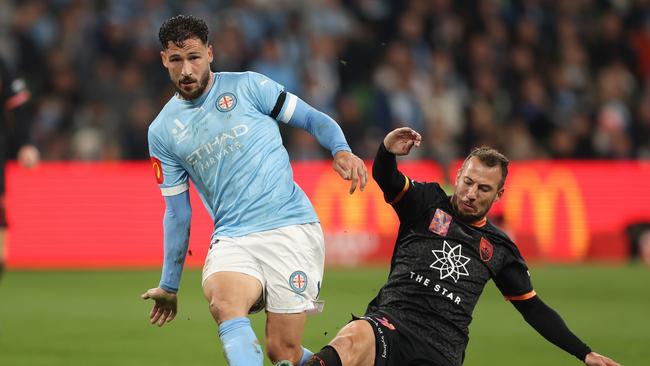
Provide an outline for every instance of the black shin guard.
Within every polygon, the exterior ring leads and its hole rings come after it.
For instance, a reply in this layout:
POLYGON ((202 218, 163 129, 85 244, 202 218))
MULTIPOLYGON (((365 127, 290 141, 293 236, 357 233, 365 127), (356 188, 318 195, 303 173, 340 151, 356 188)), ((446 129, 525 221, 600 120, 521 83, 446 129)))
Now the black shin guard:
POLYGON ((342 362, 336 350, 332 347, 328 345, 328 346, 323 347, 320 351, 316 353, 308 360, 304 366, 342 366, 342 362))
POLYGON ((5 270, 5 265, 3 261, 0 261, 0 279, 1 281, 5 270))

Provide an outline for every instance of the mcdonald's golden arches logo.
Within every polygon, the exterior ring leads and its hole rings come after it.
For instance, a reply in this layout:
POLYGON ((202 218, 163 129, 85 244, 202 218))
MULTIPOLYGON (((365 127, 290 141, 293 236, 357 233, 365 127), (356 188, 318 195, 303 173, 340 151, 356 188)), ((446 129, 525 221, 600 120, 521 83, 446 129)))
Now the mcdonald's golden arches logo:
POLYGON ((584 258, 587 252, 589 241, 589 233, 584 201, 579 185, 573 173, 566 168, 558 167, 551 168, 544 180, 536 169, 525 167, 514 171, 509 181, 504 198, 504 217, 506 225, 516 232, 521 230, 523 225, 522 214, 525 203, 525 196, 529 198, 532 211, 533 231, 540 253, 544 256, 548 256, 558 243, 556 239, 556 223, 560 198, 564 199, 568 222, 570 229, 568 234, 570 260, 578 260, 584 258))
POLYGON ((162 164, 160 160, 154 157, 151 157, 151 161, 155 176, 156 180, 158 184, 162 184, 164 180, 164 177, 162 169, 162 164))
POLYGON ((370 181, 363 192, 357 192, 352 195, 347 194, 351 182, 342 180, 334 171, 327 171, 321 175, 312 197, 314 206, 324 230, 329 231, 367 232, 390 236, 394 234, 398 224, 397 218, 392 209, 384 200, 383 193, 375 182, 370 181))

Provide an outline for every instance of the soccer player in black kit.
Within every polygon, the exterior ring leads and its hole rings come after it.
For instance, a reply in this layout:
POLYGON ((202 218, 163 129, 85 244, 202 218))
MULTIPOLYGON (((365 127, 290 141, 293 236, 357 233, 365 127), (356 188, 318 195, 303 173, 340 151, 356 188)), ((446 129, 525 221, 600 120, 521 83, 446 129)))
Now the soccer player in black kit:
POLYGON ((5 266, 4 255, 4 244, 6 233, 7 223, 5 211, 5 165, 7 156, 12 157, 17 152, 18 161, 25 167, 31 167, 37 164, 39 159, 39 154, 37 149, 29 143, 29 119, 26 104, 31 97, 23 79, 16 77, 4 60, 0 57, 0 280, 3 274, 5 266))
POLYGON ((365 315, 348 323, 331 342, 307 362, 306 366, 456 366, 462 365, 468 340, 468 330, 473 310, 488 280, 492 279, 507 300, 511 301, 527 322, 549 341, 591 366, 619 366, 615 361, 594 352, 567 328, 561 317, 537 296, 531 284, 527 266, 516 246, 507 235, 487 221, 486 216, 491 207, 503 194, 509 159, 492 148, 477 148, 466 158, 456 178, 454 194, 449 198, 437 183, 422 183, 412 181, 397 170, 396 155, 407 155, 413 146, 419 146, 422 137, 412 129, 405 127, 390 132, 381 144, 373 165, 373 176, 384 193, 386 201, 392 205, 401 221, 387 282, 369 304, 365 315))

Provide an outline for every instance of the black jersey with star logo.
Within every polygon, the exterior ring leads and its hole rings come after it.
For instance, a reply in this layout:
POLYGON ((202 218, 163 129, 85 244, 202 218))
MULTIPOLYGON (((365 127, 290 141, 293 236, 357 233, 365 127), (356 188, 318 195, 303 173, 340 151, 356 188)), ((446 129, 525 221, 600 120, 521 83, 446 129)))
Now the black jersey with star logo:
POLYGON ((400 226, 391 262, 390 274, 386 283, 368 306, 368 313, 383 311, 399 319, 399 323, 409 329, 413 342, 422 344, 424 350, 433 348, 432 354, 442 354, 449 365, 461 365, 468 340, 468 328, 472 318, 472 312, 487 282, 492 278, 506 298, 519 299, 534 295, 526 264, 514 243, 500 230, 487 221, 466 224, 456 217, 450 199, 437 183, 421 183, 412 181, 398 171, 394 156, 386 151, 382 144, 376 160, 374 171, 382 170, 383 174, 373 174, 384 192, 387 202, 392 204, 400 220, 400 226))

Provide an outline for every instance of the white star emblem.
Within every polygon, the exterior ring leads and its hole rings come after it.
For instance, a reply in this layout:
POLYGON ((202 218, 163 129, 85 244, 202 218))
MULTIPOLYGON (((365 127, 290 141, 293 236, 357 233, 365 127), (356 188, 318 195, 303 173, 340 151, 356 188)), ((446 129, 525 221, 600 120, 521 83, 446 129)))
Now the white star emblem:
POLYGON ((465 266, 470 260, 470 258, 462 255, 461 252, 461 246, 460 244, 452 248, 450 244, 446 241, 444 241, 443 250, 431 250, 436 258, 436 261, 430 265, 430 268, 436 269, 440 271, 440 279, 444 279, 450 276, 457 283, 459 276, 470 276, 465 266))

